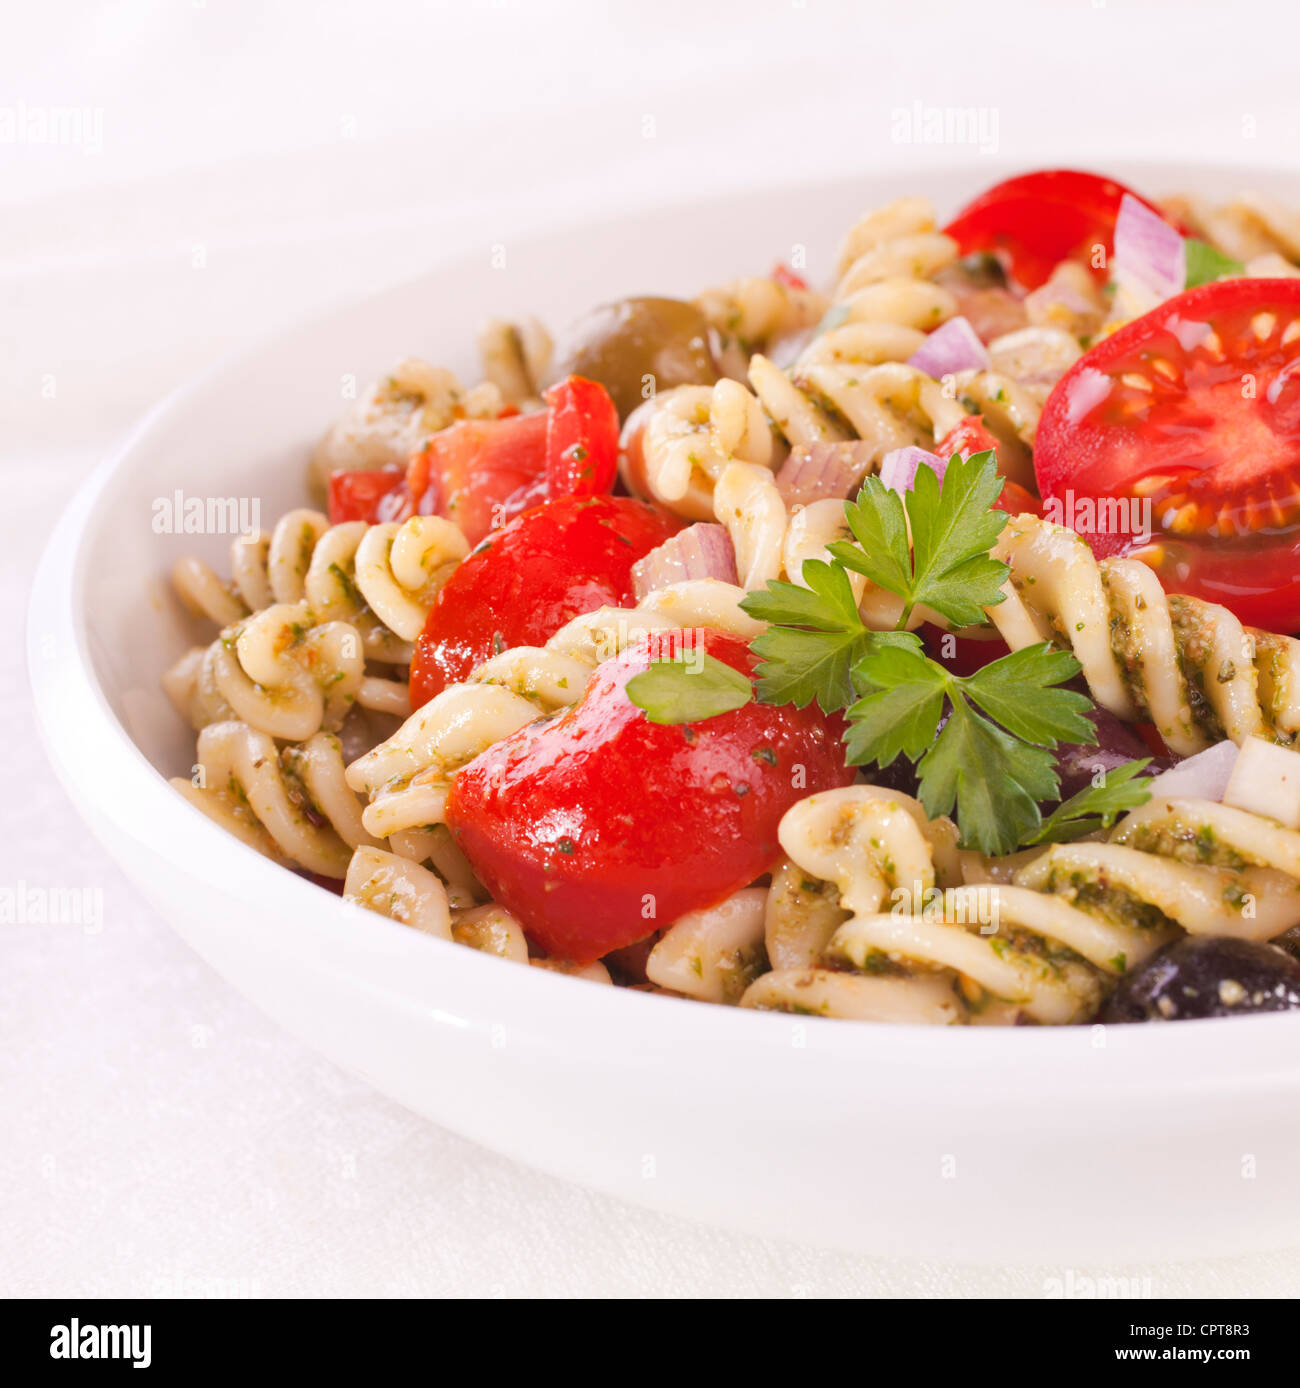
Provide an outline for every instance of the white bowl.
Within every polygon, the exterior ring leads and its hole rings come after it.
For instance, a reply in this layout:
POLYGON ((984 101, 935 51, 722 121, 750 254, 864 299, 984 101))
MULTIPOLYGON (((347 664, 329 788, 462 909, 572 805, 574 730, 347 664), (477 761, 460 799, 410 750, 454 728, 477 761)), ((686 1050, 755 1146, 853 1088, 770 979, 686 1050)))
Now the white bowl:
MULTIPOLYGON (((301 501, 306 450, 340 411, 343 378, 364 382, 415 352, 472 376, 472 332, 485 314, 533 312, 558 325, 599 300, 640 292, 689 293, 807 249, 810 274, 824 279, 839 234, 865 207, 911 191, 930 195, 944 211, 1006 172, 981 162, 963 170, 791 188, 638 216, 506 248, 507 268, 494 268, 489 255, 444 266, 408 286, 331 314, 234 360, 165 401, 93 475, 58 524, 35 578, 28 651, 38 711, 52 758, 76 805, 143 893, 209 963, 294 1033, 413 1110, 509 1156, 609 1193, 697 1219, 864 1252, 974 1260, 1103 1260, 1236 1253, 1300 1242, 1300 1019, 1290 1016, 1121 1028, 921 1029, 759 1014, 602 988, 442 943, 346 904, 229 838, 168 787, 164 775, 190 771, 194 741, 159 690, 159 673, 193 637, 165 585, 171 561, 189 551, 226 565, 226 538, 153 534, 153 499, 173 494, 261 496, 265 523, 301 501)), ((1243 183, 1292 195, 1294 175, 1118 168, 1116 174, 1158 194, 1187 186, 1222 194, 1243 183)))

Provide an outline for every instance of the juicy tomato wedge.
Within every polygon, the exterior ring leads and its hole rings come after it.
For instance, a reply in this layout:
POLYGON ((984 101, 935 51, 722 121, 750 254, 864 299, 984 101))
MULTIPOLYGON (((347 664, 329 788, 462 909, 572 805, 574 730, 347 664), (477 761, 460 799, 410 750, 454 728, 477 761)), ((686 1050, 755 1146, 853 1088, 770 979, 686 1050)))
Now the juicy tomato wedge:
MULTIPOLYGON (((968 415, 935 445, 935 453, 945 461, 955 454, 967 459, 973 454, 990 450, 997 452, 1000 443, 984 424, 982 415, 968 415)), ((1004 479, 1003 490, 993 507, 1012 515, 1028 512, 1040 516, 1042 503, 1024 487, 1009 479, 1004 479)))
POLYGON ((417 645, 410 676, 411 705, 417 709, 450 684, 464 680, 478 665, 506 648, 542 644, 571 618, 605 605, 621 607, 633 605, 632 565, 680 529, 680 520, 635 498, 563 497, 545 503, 521 515, 481 544, 455 571, 436 597, 417 645))
POLYGON ((438 514, 458 524, 472 545, 517 515, 553 496, 606 494, 612 490, 617 474, 618 422, 613 402, 600 384, 571 376, 546 391, 547 410, 524 415, 512 410, 493 420, 463 420, 434 435, 424 450, 412 458, 403 478, 389 468, 375 472, 340 472, 332 475, 330 489, 330 518, 333 523, 359 519, 371 522, 405 519, 413 514, 438 514))
MULTIPOLYGON (((651 649, 642 641, 596 668, 581 702, 557 718, 527 725, 468 764, 454 777, 446 821, 479 877, 495 898, 519 918, 529 938, 548 953, 582 963, 637 942, 688 912, 715 904, 770 870, 782 855, 776 832, 783 813, 806 795, 848 784, 854 772, 844 766, 840 720, 817 710, 752 703, 691 725, 654 725, 626 695, 625 684, 649 665, 651 649)), ((756 660, 742 641, 712 630, 657 635, 659 641, 676 639, 751 676, 756 660)))
POLYGON ((944 230, 957 242, 964 256, 985 250, 1000 257, 1009 275, 1022 289, 1031 290, 1046 282, 1055 266, 1064 260, 1075 259, 1089 266, 1100 281, 1106 278, 1120 202, 1126 191, 1162 217, 1160 210, 1117 181, 1090 173, 1061 169, 1032 172, 999 183, 968 204, 944 230), (1093 251, 1098 246, 1105 246, 1105 259, 1099 262, 1093 251))
POLYGON ((577 376, 571 376, 544 392, 548 404, 545 471, 548 497, 605 495, 610 492, 616 479, 620 427, 616 407, 603 385, 577 376))
POLYGON ((361 520, 373 523, 379 518, 380 507, 386 497, 400 489, 402 503, 406 500, 403 471, 392 467, 368 471, 334 471, 329 480, 328 514, 332 524, 361 520))
POLYGON ((1118 330, 1082 356, 1057 383, 1044 408, 1037 434, 1035 465, 1047 516, 1082 533, 1098 556, 1131 553, 1154 567, 1166 589, 1221 603, 1245 621, 1283 633, 1300 629, 1300 279, 1237 279, 1208 284, 1181 294, 1118 330))
POLYGON ((489 421, 463 420, 434 435, 425 449, 411 459, 405 484, 417 513, 439 515, 456 523, 471 544, 476 544, 492 530, 547 496, 545 471, 548 418, 544 412, 489 421))

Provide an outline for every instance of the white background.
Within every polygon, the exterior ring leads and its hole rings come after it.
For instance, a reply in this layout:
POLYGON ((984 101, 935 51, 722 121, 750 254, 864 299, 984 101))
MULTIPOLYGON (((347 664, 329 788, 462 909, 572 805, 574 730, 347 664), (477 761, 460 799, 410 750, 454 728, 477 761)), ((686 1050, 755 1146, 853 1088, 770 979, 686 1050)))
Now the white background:
MULTIPOLYGON (((3 0, 0 51, 0 624, 0 708, 5 736, 0 882, 103 887, 104 928, 0 926, 0 1292, 36 1294, 935 1294, 1040 1296, 1057 1269, 967 1269, 866 1260, 728 1235, 636 1210, 521 1169, 414 1118, 285 1037, 184 949, 89 840, 38 749, 19 656, 27 577, 59 507, 101 452, 153 400, 224 353, 307 312, 419 272, 439 257, 608 209, 913 162, 1105 165, 1117 156, 1236 162, 1300 164, 1296 7, 1255 3, 853 4, 824 0, 578 4, 459 0, 446 4, 243 4, 212 0, 29 5, 3 0), (915 104, 981 107, 996 125, 996 150, 894 143, 892 112, 915 104), (29 131, 32 112, 83 109, 82 142, 4 141, 5 113, 29 131)), ((1153 1294, 1278 1295, 1300 1290, 1300 1253, 1108 1272, 1149 1278, 1153 1294)))

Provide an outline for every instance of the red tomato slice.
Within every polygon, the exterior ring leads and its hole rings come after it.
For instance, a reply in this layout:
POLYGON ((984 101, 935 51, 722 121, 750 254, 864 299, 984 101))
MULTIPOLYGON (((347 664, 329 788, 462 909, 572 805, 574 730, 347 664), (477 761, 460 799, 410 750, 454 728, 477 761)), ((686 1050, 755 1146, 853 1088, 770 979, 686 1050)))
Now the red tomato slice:
POLYGON ((547 410, 522 416, 512 408, 494 420, 463 420, 434 435, 425 449, 410 460, 404 480, 391 471, 334 473, 330 487, 330 521, 363 519, 369 522, 403 520, 413 514, 436 514, 456 522, 472 545, 524 511, 551 497, 603 495, 611 491, 617 476, 618 424, 616 409, 602 385, 571 376, 546 392, 547 410))
MULTIPOLYGON (((935 453, 945 461, 955 454, 967 459, 973 454, 990 450, 996 454, 1000 443, 985 426, 981 415, 968 415, 935 445, 935 453)), ((1028 512, 1041 516, 1041 502, 1021 485, 1009 479, 1004 479, 1003 490, 993 507, 1012 515, 1028 512)))
POLYGON ((385 497, 401 488, 401 500, 406 501, 403 472, 396 467, 367 471, 334 471, 329 480, 328 513, 331 525, 360 519, 373 524, 378 517, 378 510, 385 497))
POLYGON ((966 206, 944 230, 958 242, 963 255, 981 251, 992 252, 1002 258, 1011 278, 1022 288, 1030 291, 1046 282, 1055 266, 1064 260, 1073 259, 1088 265, 1099 279, 1105 279, 1113 244, 1114 229, 1122 197, 1127 191, 1162 217, 1161 210, 1113 179, 1074 170, 1046 170, 1025 174, 995 185, 966 206), (1094 251, 1098 245, 1105 247, 1105 260, 1096 265, 1094 251))
MULTIPOLYGON (((624 692, 628 679, 647 668, 651 651, 644 642, 598 666, 580 703, 557 718, 530 724, 481 755, 455 775, 446 820, 482 882, 521 921, 530 939, 552 955, 585 963, 642 939, 692 910, 715 904, 772 868, 781 856, 776 827, 789 807, 808 794, 848 784, 855 773, 844 765, 840 720, 816 710, 756 704, 689 725, 653 725, 624 692)), ((757 660, 741 640, 707 630, 674 634, 691 651, 704 651, 750 675, 757 660)))
POLYGON ((1224 604, 1245 621, 1288 633, 1300 627, 1300 279, 1238 279, 1208 284, 1179 295, 1120 329, 1086 353, 1058 382, 1043 409, 1034 460, 1047 516, 1083 533, 1099 556, 1131 552, 1155 568, 1166 588, 1224 604), (1146 521, 1150 521, 1153 543, 1144 544, 1146 521))
POLYGON ((611 491, 617 476, 619 421, 615 405, 603 385, 581 377, 571 376, 544 392, 548 407, 545 468, 548 497, 605 495, 611 491))
POLYGON ((489 421, 465 420, 435 434, 424 451, 411 458, 405 483, 419 513, 439 515, 456 523, 472 545, 478 543, 490 531, 546 497, 546 412, 489 421))
POLYGON ((417 709, 448 685, 464 680, 479 664, 502 650, 521 645, 541 645, 571 618, 605 605, 624 607, 634 603, 631 566, 679 530, 681 522, 658 509, 632 498, 561 497, 530 510, 484 541, 456 570, 438 594, 417 644, 410 682, 412 706, 417 709))

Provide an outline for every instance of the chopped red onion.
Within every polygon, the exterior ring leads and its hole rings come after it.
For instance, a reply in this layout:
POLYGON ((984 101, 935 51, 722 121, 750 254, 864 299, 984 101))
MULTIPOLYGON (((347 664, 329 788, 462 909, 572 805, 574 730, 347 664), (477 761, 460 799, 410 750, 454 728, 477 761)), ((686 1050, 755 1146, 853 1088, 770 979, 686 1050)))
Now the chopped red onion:
POLYGON ((1116 281, 1136 286, 1163 300, 1182 292, 1186 281, 1186 258, 1184 241, 1176 229, 1127 192, 1122 199, 1115 230, 1113 268, 1116 281))
POLYGON ((903 494, 913 489, 918 469, 922 466, 930 467, 941 483, 946 470, 947 462, 936 455, 916 446, 909 446, 886 454, 881 463, 879 474, 880 480, 885 487, 903 494))
POLYGON ((870 467, 871 453, 870 447, 859 440, 796 446, 775 477, 775 485, 788 506, 803 505, 822 499, 846 499, 857 489, 870 467))
MULTIPOLYGON (((1063 801, 1089 786, 1098 772, 1108 773, 1136 759, 1150 758, 1150 750, 1131 726, 1100 706, 1095 706, 1087 715, 1096 730, 1096 742, 1092 744, 1059 744, 1054 754, 1055 766, 1060 782, 1059 797, 1063 801)), ((1157 768, 1148 767, 1147 774, 1155 775, 1157 768)))
POLYGON ((908 361, 908 365, 937 380, 947 375, 970 369, 989 369, 990 360, 984 344, 966 317, 958 316, 950 319, 931 333, 908 361))
POLYGON ((1152 796, 1200 799, 1217 802, 1221 801, 1238 756, 1238 747, 1232 741, 1224 741, 1182 760, 1175 766, 1154 779, 1150 788, 1152 796))
POLYGON ((1079 290, 1062 279, 1052 278, 1025 297, 1025 307, 1048 312, 1054 306, 1058 306, 1079 317, 1085 318, 1097 312, 1096 306, 1085 297, 1079 290))
POLYGON ((631 571, 635 595, 639 601, 650 593, 679 582, 698 579, 716 579, 733 584, 739 583, 732 541, 723 525, 699 522, 684 529, 633 565, 631 571))

